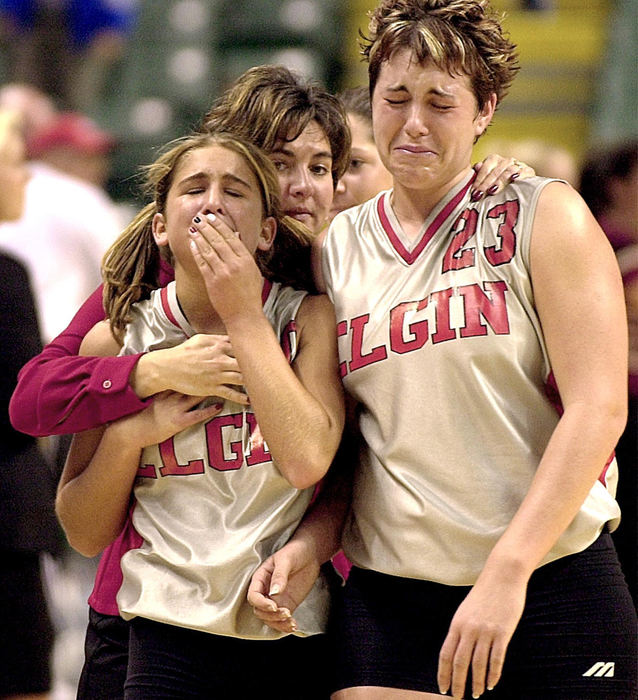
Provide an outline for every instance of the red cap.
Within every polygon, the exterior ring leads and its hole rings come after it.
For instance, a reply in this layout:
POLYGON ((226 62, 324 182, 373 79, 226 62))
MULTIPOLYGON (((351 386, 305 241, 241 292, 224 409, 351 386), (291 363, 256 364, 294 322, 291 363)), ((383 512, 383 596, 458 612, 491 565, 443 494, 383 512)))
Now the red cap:
POLYGON ((112 135, 102 129, 89 118, 79 113, 71 112, 63 112, 46 126, 34 134, 27 144, 29 158, 37 158, 52 148, 64 146, 86 153, 108 153, 116 144, 116 140, 112 135))

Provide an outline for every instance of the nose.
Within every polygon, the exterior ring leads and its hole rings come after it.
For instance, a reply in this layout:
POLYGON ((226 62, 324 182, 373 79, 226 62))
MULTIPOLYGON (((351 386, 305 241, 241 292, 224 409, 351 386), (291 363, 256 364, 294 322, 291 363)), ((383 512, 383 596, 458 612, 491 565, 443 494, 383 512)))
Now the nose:
POLYGON ((219 214, 223 214, 222 199, 222 195, 221 190, 217 187, 214 186, 209 189, 202 209, 204 214, 210 213, 219 214))
POLYGON ((335 195, 341 194, 345 193, 346 189, 345 179, 344 177, 339 180, 335 189, 335 195))
POLYGON ((288 186, 291 195, 299 197, 308 197, 312 192, 313 187, 309 172, 306 167, 301 166, 295 168, 290 172, 288 186))
POLYGON ((425 109, 415 100, 410 106, 406 117, 405 130, 408 135, 412 137, 416 137, 424 135, 429 132, 425 118, 425 109))

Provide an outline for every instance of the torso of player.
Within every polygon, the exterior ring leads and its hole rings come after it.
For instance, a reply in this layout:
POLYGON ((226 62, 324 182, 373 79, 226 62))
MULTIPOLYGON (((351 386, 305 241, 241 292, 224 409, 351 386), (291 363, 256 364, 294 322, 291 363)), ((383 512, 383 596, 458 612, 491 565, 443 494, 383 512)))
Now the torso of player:
MULTIPOLYGON (((246 407, 227 401, 221 413, 206 423, 197 424, 162 443, 144 449, 135 486, 134 526, 144 540, 142 546, 125 554, 122 560, 124 580, 118 595, 119 612, 128 619, 137 615, 162 622, 223 635, 254 639, 275 638, 282 635, 260 623, 245 600, 251 575, 260 563, 289 539, 310 501, 313 489, 295 490, 284 478, 274 464, 250 406, 246 407)), ((124 344, 124 352, 130 353, 173 346, 194 333, 178 306, 173 282, 136 307, 124 344)), ((264 309, 291 363, 296 354, 296 313, 306 293, 266 282, 263 295, 264 309)), ((300 632, 314 634, 324 630, 328 590, 320 579, 297 617, 300 632)))
MULTIPOLYGON (((510 185, 499 195, 474 203, 469 200, 471 177, 455 186, 431 213, 418 237, 408 242, 392 211, 389 191, 335 218, 322 248, 323 274, 336 311, 341 376, 347 391, 361 404, 360 427, 367 445, 356 478, 353 505, 344 536, 345 551, 355 564, 394 575, 431 580, 453 585, 471 585, 525 495, 560 413, 546 393, 553 379, 542 331, 535 309, 529 270, 530 239, 536 202, 548 180, 535 178, 510 185)), ((613 496, 616 476, 614 463, 601 466, 601 477, 574 522, 549 554, 547 561, 583 548, 593 541, 605 522, 619 515, 613 496)))

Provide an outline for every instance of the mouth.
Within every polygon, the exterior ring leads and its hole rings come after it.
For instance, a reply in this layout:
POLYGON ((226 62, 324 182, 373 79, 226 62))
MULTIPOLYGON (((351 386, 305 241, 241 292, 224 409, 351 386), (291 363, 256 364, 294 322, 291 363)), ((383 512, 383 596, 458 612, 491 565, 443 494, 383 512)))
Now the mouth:
POLYGON ((434 151, 424 146, 415 145, 411 144, 401 144, 396 146, 394 150, 400 153, 404 153, 412 155, 421 155, 432 156, 436 155, 434 151))
POLYGON ((305 222, 313 218, 313 214, 309 210, 303 209, 295 209, 286 211, 287 215, 301 222, 305 222))

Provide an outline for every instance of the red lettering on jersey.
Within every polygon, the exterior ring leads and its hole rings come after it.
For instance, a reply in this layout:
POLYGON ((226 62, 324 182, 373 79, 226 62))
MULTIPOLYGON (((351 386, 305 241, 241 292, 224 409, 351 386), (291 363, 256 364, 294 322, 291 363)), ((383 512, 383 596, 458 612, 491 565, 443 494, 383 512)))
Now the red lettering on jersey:
POLYGON ((496 334, 508 334, 510 329, 505 297, 507 286, 505 282, 483 282, 485 292, 476 284, 459 287, 458 294, 462 296, 464 301, 465 325, 460 332, 461 338, 487 335, 487 326, 481 322, 481 318, 485 319, 496 334))
POLYGON ((442 271, 444 273, 453 270, 458 270, 473 266, 475 263, 475 247, 469 247, 465 248, 466 244, 475 233, 477 228, 478 214, 477 210, 471 208, 463 211, 456 221, 452 230, 456 229, 460 224, 462 227, 454 236, 443 258, 442 271))
MULTIPOLYGON (((337 337, 341 337, 347 335, 347 321, 341 321, 337 323, 337 337)), ((345 361, 339 363, 339 374, 341 378, 345 377, 347 373, 347 365, 345 361)))
POLYGON ((407 313, 420 311, 427 306, 429 300, 425 299, 418 302, 414 301, 401 303, 390 311, 390 350, 396 353, 401 354, 413 351, 421 348, 428 340, 429 333, 427 320, 418 321, 407 325, 407 330, 413 338, 410 340, 404 340, 404 331, 405 317, 407 313))
POLYGON ((255 416, 251 413, 246 413, 246 419, 250 432, 250 451, 246 458, 247 465, 251 466, 271 461, 271 457, 255 416))
POLYGON ((450 320, 450 299, 453 295, 453 287, 435 292, 430 295, 430 301, 434 303, 435 308, 436 330, 432 337, 432 343, 438 343, 450 340, 456 338, 456 331, 451 327, 450 320))
POLYGON ((159 471, 161 476, 203 474, 204 472, 204 459, 191 460, 185 465, 180 465, 177 460, 175 452, 174 438, 172 437, 167 440, 159 444, 159 451, 163 465, 159 471))
POLYGON ((498 227, 497 234, 500 239, 500 246, 488 246, 484 250, 487 261, 494 266, 505 264, 511 261, 515 254, 516 250, 516 237, 515 226, 518 220, 520 206, 518 200, 509 200, 509 201, 499 204, 490 209, 487 214, 487 218, 502 218, 501 222, 498 227))
POLYGON ((373 348, 372 351, 364 355, 362 351, 363 345, 363 341, 364 329, 369 320, 369 313, 353 318, 350 322, 352 349, 351 355, 352 359, 349 364, 349 369, 351 372, 387 358, 387 351, 384 345, 373 348))
POLYGON ((243 414, 233 414, 215 417, 205 425, 207 439, 209 464, 216 470, 221 471, 237 470, 241 468, 243 464, 243 457, 242 440, 229 441, 229 446, 232 456, 228 459, 224 452, 224 431, 236 429, 241 430, 243 423, 243 414))
POLYGON ((154 479, 158 478, 157 476, 156 469, 155 465, 151 464, 146 464, 143 466, 139 465, 136 475, 138 477, 150 478, 154 479))

